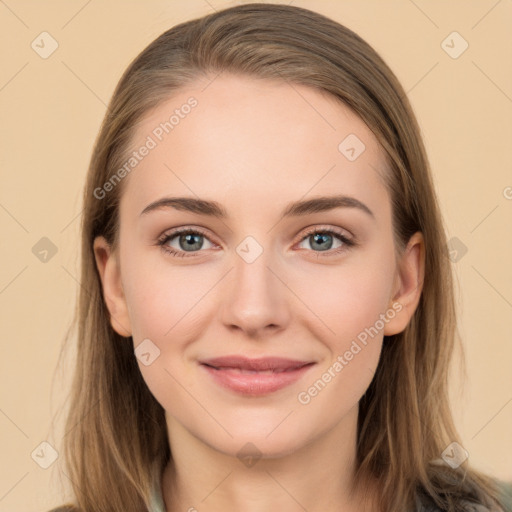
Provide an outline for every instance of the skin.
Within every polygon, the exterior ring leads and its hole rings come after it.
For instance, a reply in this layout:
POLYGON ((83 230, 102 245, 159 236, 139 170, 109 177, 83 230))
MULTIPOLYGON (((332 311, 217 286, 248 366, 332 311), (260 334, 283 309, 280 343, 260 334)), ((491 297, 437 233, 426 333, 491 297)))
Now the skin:
POLYGON ((424 243, 420 232, 415 234, 399 258, 394 247, 390 197, 379 173, 385 172, 384 156, 372 131, 349 109, 329 96, 305 86, 224 74, 213 80, 200 79, 148 114, 137 128, 133 147, 139 147, 156 126, 194 95, 199 104, 144 158, 122 184, 119 244, 113 249, 99 236, 93 246, 113 329, 124 336, 132 336, 134 347, 149 338, 161 353, 148 367, 138 361, 144 381, 166 412, 167 428, 174 464, 167 467, 161 480, 167 511, 264 511, 377 510, 374 482, 367 482, 369 491, 363 494, 353 482, 358 404, 376 370, 384 336, 399 333, 406 327, 420 299, 424 268, 424 243), (317 362, 298 382, 263 397, 247 397, 219 387, 198 364, 198 359, 238 353, 251 357, 270 355, 317 362), (347 350, 360 332, 373 325, 395 302, 402 308, 307 405, 299 403, 298 394, 311 386, 347 350), (374 217, 359 209, 347 207, 281 219, 281 213, 290 202, 338 193, 355 197, 370 208, 374 217), (141 215, 145 206, 167 195, 217 200, 230 215, 224 220, 166 207, 141 215), (189 256, 175 258, 157 245, 158 238, 175 227, 199 227, 208 234, 201 248, 188 253, 177 236, 167 244, 189 256), (322 252, 305 230, 311 227, 336 229, 359 244, 333 254, 343 244, 333 235, 331 250, 322 252), (356 160, 351 162, 337 149, 341 141, 353 132, 367 147, 356 160), (245 261, 235 250, 248 235, 254 238, 264 251, 252 264, 245 261), (256 447, 262 457, 249 468, 236 455, 247 442, 256 447))

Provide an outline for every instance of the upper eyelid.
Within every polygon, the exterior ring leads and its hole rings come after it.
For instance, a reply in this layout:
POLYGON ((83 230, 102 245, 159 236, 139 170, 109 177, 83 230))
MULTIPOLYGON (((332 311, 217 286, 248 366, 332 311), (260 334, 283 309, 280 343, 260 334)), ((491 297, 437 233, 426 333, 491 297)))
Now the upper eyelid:
POLYGON ((194 233, 200 234, 206 237, 210 236, 208 232, 204 228, 192 226, 187 226, 183 227, 179 227, 170 229, 163 232, 157 239, 163 239, 173 237, 182 233, 194 233))
POLYGON ((354 238, 352 234, 347 230, 343 228, 317 225, 311 227, 305 228, 305 232, 302 236, 301 240, 306 237, 317 232, 328 232, 333 233, 339 236, 343 236, 350 239, 354 238))

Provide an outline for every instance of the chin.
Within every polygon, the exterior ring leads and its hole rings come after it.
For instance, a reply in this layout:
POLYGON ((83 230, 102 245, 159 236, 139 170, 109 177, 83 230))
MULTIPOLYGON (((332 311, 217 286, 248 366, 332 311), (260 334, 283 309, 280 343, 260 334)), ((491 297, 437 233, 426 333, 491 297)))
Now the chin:
POLYGON ((228 456, 236 458, 242 462, 247 461, 256 461, 260 459, 276 459, 285 457, 299 450, 305 443, 295 439, 290 439, 290 436, 286 436, 286 439, 277 439, 270 440, 263 435, 259 437, 249 436, 242 436, 234 438, 228 442, 220 443, 216 440, 209 443, 212 448, 228 456))

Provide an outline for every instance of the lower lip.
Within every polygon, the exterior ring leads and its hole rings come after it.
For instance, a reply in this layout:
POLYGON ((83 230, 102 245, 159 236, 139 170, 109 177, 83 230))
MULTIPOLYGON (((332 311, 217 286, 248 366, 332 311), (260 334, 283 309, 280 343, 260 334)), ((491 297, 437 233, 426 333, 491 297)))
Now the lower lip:
POLYGON ((201 365, 213 378, 216 382, 222 386, 238 393, 250 396, 259 396, 268 394, 279 390, 294 383, 302 377, 315 363, 311 363, 298 369, 280 372, 268 373, 257 372, 253 373, 242 373, 240 370, 231 368, 227 369, 218 369, 202 364, 201 365))

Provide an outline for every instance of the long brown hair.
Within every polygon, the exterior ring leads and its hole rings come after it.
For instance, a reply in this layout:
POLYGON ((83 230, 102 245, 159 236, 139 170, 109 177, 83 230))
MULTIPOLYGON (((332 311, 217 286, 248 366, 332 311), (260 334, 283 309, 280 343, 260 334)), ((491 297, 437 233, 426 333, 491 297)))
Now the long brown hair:
POLYGON ((407 328, 402 333, 385 338, 376 375, 360 403, 357 446, 357 479, 370 475, 378 481, 383 512, 411 510, 416 496, 428 497, 445 511, 462 511, 462 498, 492 507, 500 506, 492 480, 463 464, 455 470, 442 462, 441 454, 452 442, 460 442, 453 424, 448 398, 449 364, 457 339, 452 271, 447 253, 445 232, 420 131, 406 95, 397 78, 371 46, 346 27, 315 12, 292 6, 272 4, 245 4, 177 25, 160 36, 138 55, 124 73, 112 97, 93 150, 83 199, 81 273, 77 318, 77 359, 63 444, 67 472, 75 497, 76 509, 85 512, 139 512, 149 507, 149 494, 171 457, 163 408, 151 394, 140 373, 131 341, 117 334, 111 327, 94 258, 93 241, 100 234, 115 246, 119 223, 118 208, 123 182, 100 198, 97 193, 124 163, 136 127, 145 114, 198 77, 228 72, 310 86, 329 94, 351 108, 373 132, 385 152, 389 170, 386 177, 392 203, 394 237, 398 255, 414 232, 422 231, 425 244, 425 278, 420 302, 407 328))

